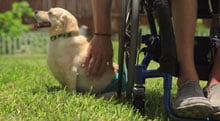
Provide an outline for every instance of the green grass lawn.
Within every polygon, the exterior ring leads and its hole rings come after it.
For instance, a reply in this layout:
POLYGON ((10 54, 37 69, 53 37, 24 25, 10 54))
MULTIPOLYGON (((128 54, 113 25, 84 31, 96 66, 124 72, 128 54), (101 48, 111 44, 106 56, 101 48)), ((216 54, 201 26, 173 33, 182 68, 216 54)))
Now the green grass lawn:
MULTIPOLYGON (((18 56, 0 56, 0 120, 3 121, 147 121, 170 121, 164 109, 163 100, 163 84, 161 78, 147 79, 146 82, 146 116, 142 117, 138 112, 134 112, 131 104, 125 102, 121 102, 116 99, 105 100, 102 98, 98 99, 91 95, 87 94, 83 95, 81 94, 69 93, 63 90, 53 91, 52 92, 48 91, 48 88, 56 86, 59 86, 59 83, 53 78, 48 69, 46 63, 46 55, 36 56, 18 56)), ((117 62, 118 43, 113 41, 115 57, 114 55, 114 61, 117 62)), ((155 68, 159 65, 152 61, 150 68, 155 68)), ((176 91, 175 80, 172 92, 174 97, 176 91)))
POLYGON ((48 92, 48 87, 58 86, 59 85, 55 79, 51 75, 47 68, 47 66, 45 62, 46 58, 45 56, 0 56, 0 120, 3 121, 67 121, 114 121, 118 120, 125 121, 141 121, 145 119, 138 113, 134 113, 132 109, 131 105, 123 104, 114 99, 109 100, 99 99, 95 99, 94 96, 78 94, 71 94, 63 90, 48 92))
MULTIPOLYGON (((163 83, 162 79, 158 78, 150 79, 146 79, 146 105, 145 103, 146 111, 146 116, 142 117, 139 112, 134 112, 132 105, 125 101, 122 102, 114 98, 109 100, 105 100, 102 98, 96 99, 93 95, 83 94, 69 93, 63 90, 48 91, 50 88, 59 86, 59 83, 53 78, 48 69, 46 63, 46 56, 44 55, 20 56, 16 55, 12 56, 4 56, 0 56, 0 121, 147 121, 170 121, 164 109, 163 100, 163 83)), ((118 43, 115 41, 113 42, 114 50, 114 61, 117 62, 118 43)), ((172 100, 175 95, 176 89, 176 81, 173 81, 172 100)), ((157 69, 158 63, 152 62, 149 68, 157 69)))

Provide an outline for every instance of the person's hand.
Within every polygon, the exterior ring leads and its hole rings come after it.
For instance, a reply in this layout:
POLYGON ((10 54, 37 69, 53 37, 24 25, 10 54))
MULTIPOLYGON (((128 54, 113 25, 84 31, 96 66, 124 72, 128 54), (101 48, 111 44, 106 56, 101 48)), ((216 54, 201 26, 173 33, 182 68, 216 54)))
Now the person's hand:
POLYGON ((93 77, 96 76, 100 76, 104 73, 107 66, 112 66, 113 50, 111 39, 111 37, 109 36, 100 36, 94 35, 94 36, 91 41, 87 51, 87 54, 84 60, 83 61, 83 65, 85 66, 88 75, 93 77))

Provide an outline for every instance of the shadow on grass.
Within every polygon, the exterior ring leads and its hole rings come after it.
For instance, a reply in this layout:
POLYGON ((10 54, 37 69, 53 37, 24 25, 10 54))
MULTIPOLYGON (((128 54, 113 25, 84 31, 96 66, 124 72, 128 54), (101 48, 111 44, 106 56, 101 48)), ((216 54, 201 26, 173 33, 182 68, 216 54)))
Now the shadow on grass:
MULTIPOLYGON (((60 86, 51 86, 45 85, 46 89, 46 92, 51 93, 56 93, 56 92, 65 90, 66 89, 60 86)), ((41 87, 32 89, 32 91, 33 95, 34 95, 41 92, 45 92, 45 89, 41 89, 39 88, 41 87)))
MULTIPOLYGON (((161 91, 159 90, 148 90, 147 94, 146 92, 145 108, 145 114, 147 115, 148 119, 155 120, 160 120, 167 121, 171 120, 168 115, 165 109, 164 101, 164 97, 161 91)), ((174 96, 172 96, 171 99, 172 101, 174 98, 174 96)))
MULTIPOLYGON (((166 111, 165 110, 163 96, 163 90, 150 89, 146 91, 145 108, 145 115, 147 120, 157 121, 161 120, 162 121, 171 121, 171 120, 168 115, 166 111)), ((115 105, 120 104, 126 105, 131 108, 133 107, 132 103, 129 101, 124 97, 123 97, 120 99, 116 96, 106 100, 111 100, 111 103, 114 103, 115 105)), ((66 89, 60 86, 53 86, 45 85, 46 89, 48 93, 55 93, 57 92, 66 90, 66 89)), ((87 95, 93 95, 94 99, 98 99, 103 97, 101 97, 97 98, 95 95, 88 92, 89 93, 83 93, 77 92, 78 94, 87 95)), ((39 92, 40 91, 33 90, 33 94, 35 94, 39 92)), ((138 111, 134 109, 133 111, 136 113, 140 113, 138 111)), ((175 98, 172 95, 171 99, 175 98)))
POLYGON ((50 86, 46 85, 47 89, 48 92, 51 93, 56 92, 61 90, 65 90, 66 89, 60 86, 50 86))

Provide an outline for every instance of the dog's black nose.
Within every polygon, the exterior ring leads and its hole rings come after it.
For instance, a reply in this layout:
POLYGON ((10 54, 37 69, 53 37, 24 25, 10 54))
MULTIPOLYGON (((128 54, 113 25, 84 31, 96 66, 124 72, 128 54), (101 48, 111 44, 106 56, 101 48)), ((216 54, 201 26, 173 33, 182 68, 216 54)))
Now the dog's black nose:
POLYGON ((39 12, 37 10, 34 11, 35 15, 39 12))

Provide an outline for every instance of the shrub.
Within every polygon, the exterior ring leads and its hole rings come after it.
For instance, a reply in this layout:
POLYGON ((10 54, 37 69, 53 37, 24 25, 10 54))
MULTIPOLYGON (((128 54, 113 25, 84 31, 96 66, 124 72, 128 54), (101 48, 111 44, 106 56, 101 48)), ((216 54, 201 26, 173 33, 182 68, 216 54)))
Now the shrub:
POLYGON ((30 26, 28 25, 24 25, 22 22, 22 16, 26 14, 26 15, 31 16, 35 15, 34 14, 33 10, 29 7, 29 5, 26 1, 23 1, 19 2, 14 2, 12 5, 12 9, 3 13, 0 13, 0 36, 4 35, 2 34, 7 34, 8 36, 19 37, 21 34, 30 30, 30 26))

